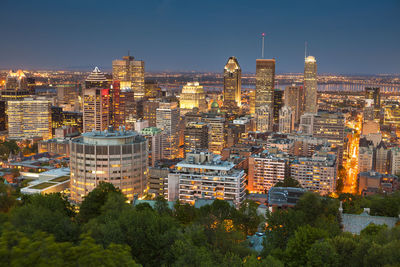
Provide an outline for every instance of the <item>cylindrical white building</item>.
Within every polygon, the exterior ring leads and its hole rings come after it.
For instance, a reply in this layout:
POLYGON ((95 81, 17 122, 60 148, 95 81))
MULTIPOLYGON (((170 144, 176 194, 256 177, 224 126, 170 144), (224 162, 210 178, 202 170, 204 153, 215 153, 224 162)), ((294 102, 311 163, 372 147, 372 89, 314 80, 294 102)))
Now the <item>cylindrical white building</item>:
POLYGON ((147 183, 147 171, 148 149, 147 140, 141 135, 135 132, 122 130, 117 131, 110 127, 105 132, 94 131, 85 133, 80 137, 71 140, 70 145, 71 192, 71 200, 76 203, 80 203, 86 195, 90 192, 101 182, 108 182, 119 188, 129 200, 133 200, 134 194, 142 194, 146 187, 147 183))

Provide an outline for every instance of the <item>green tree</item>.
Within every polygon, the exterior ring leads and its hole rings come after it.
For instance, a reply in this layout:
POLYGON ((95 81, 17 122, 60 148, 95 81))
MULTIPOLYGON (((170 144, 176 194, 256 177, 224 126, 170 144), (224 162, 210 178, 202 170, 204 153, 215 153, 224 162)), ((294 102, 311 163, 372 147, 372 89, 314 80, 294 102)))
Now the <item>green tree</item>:
POLYGON ((275 184, 275 187, 291 187, 302 188, 302 187, 298 180, 295 179, 290 176, 285 176, 283 181, 280 181, 275 184))
POLYGON ((320 241, 322 242, 316 241, 306 253, 307 259, 307 266, 318 267, 330 267, 339 266, 338 263, 338 259, 339 255, 337 254, 335 249, 333 245, 327 241, 320 241))
POLYGON ((262 220, 262 217, 257 214, 257 209, 259 205, 253 201, 247 200, 245 200, 241 205, 234 220, 235 225, 237 225, 239 229, 240 229, 247 235, 252 235, 256 233, 254 232, 257 232, 259 226, 262 220))
POLYGON ((307 226, 302 226, 298 228, 293 237, 288 241, 287 248, 285 252, 287 256, 286 261, 289 266, 305 266, 307 263, 307 252, 312 246, 316 241, 324 239, 328 237, 328 233, 326 231, 306 225, 307 226))
POLYGON ((4 184, 1 180, 0 182, 0 212, 4 212, 5 213, 9 211, 16 203, 16 199, 14 194, 13 193, 13 188, 11 188, 11 186, 4 184))
POLYGON ((0 248, 1 266, 94 266, 130 266, 135 267, 141 266, 134 262, 130 254, 127 246, 112 244, 106 249, 95 243, 94 240, 87 235, 83 236, 78 245, 68 242, 59 243, 55 241, 54 237, 42 232, 37 232, 30 236, 14 230, 8 225, 0 238, 0 248))
POLYGON ((160 214, 171 214, 172 212, 168 205, 168 203, 166 199, 162 196, 157 196, 156 198, 156 202, 154 206, 154 209, 160 214))
POLYGON ((94 218, 100 215, 102 206, 104 205, 110 193, 113 193, 122 195, 122 192, 118 189, 114 187, 111 183, 100 182, 98 186, 87 195, 84 199, 80 207, 78 218, 79 222, 84 223, 88 222, 89 220, 94 218))
POLYGON ((23 204, 22 206, 17 207, 10 212, 10 221, 20 230, 25 233, 32 234, 38 230, 53 234, 57 241, 75 241, 78 239, 80 230, 78 225, 72 219, 74 213, 71 206, 64 196, 59 193, 55 194, 39 195, 41 194, 26 196, 24 196, 22 200, 23 204))
POLYGON ((177 200, 174 206, 173 216, 181 223, 185 225, 187 225, 195 220, 197 215, 197 211, 195 207, 186 203, 182 203, 178 200, 177 200))

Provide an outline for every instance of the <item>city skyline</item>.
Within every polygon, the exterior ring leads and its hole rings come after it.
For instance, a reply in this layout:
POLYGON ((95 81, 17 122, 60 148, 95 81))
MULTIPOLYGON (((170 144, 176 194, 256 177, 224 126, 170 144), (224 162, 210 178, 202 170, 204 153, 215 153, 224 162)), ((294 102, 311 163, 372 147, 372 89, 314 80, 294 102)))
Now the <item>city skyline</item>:
POLYGON ((127 55, 129 50, 136 59, 145 61, 148 71, 202 71, 221 72, 227 57, 236 56, 241 63, 243 73, 255 73, 254 60, 261 57, 261 33, 266 32, 265 47, 265 58, 276 58, 276 73, 302 72, 305 40, 307 41, 309 54, 316 57, 319 62, 320 73, 363 74, 400 73, 400 52, 397 48, 400 38, 398 34, 394 34, 400 26, 400 20, 396 15, 400 9, 400 2, 393 0, 387 0, 379 3, 370 1, 337 2, 320 4, 315 1, 308 1, 300 3, 292 1, 288 4, 255 1, 251 4, 247 3, 219 1, 217 3, 205 1, 201 4, 179 1, 149 1, 145 3, 118 3, 109 6, 105 1, 85 1, 76 9, 76 1, 61 2, 52 2, 44 1, 32 3, 22 0, 17 10, 11 1, 5 1, 2 8, 7 11, 0 19, 5 28, 2 34, 15 41, 0 43, 0 51, 8 51, 0 56, 0 68, 27 69, 68 69, 91 70, 95 65, 106 71, 111 70, 111 61, 127 55), (230 27, 231 20, 238 20, 235 27, 230 27), (26 47, 26 37, 33 41, 26 47), (331 14, 326 14, 324 10, 329 10, 331 14))

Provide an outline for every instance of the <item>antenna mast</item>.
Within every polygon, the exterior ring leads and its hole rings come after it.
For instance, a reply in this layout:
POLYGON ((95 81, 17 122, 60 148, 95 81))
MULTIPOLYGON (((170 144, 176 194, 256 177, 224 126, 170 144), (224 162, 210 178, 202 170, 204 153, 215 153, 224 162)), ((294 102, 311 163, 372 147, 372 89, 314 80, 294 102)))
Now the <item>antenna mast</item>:
POLYGON ((264 59, 264 43, 265 33, 262 33, 262 57, 260 58, 264 59))
POLYGON ((305 41, 305 58, 307 58, 307 41, 305 41))

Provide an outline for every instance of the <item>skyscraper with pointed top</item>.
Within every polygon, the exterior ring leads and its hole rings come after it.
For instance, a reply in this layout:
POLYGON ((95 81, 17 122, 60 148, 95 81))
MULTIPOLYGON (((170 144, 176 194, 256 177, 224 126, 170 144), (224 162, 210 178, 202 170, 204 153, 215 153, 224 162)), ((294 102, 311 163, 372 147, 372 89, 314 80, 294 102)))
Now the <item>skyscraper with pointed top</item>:
POLYGON ((236 57, 230 57, 227 62, 224 68, 224 89, 223 93, 224 99, 223 106, 229 108, 236 108, 241 106, 241 70, 240 66, 236 57))
POLYGON ((85 81, 85 89, 83 95, 83 131, 88 132, 93 130, 98 131, 103 131, 109 126, 110 122, 110 86, 109 81, 105 75, 96 67, 89 75, 85 81))
POLYGON ((311 56, 305 57, 304 78, 305 103, 305 107, 304 112, 307 113, 317 113, 318 109, 317 100, 317 63, 315 57, 311 56))

